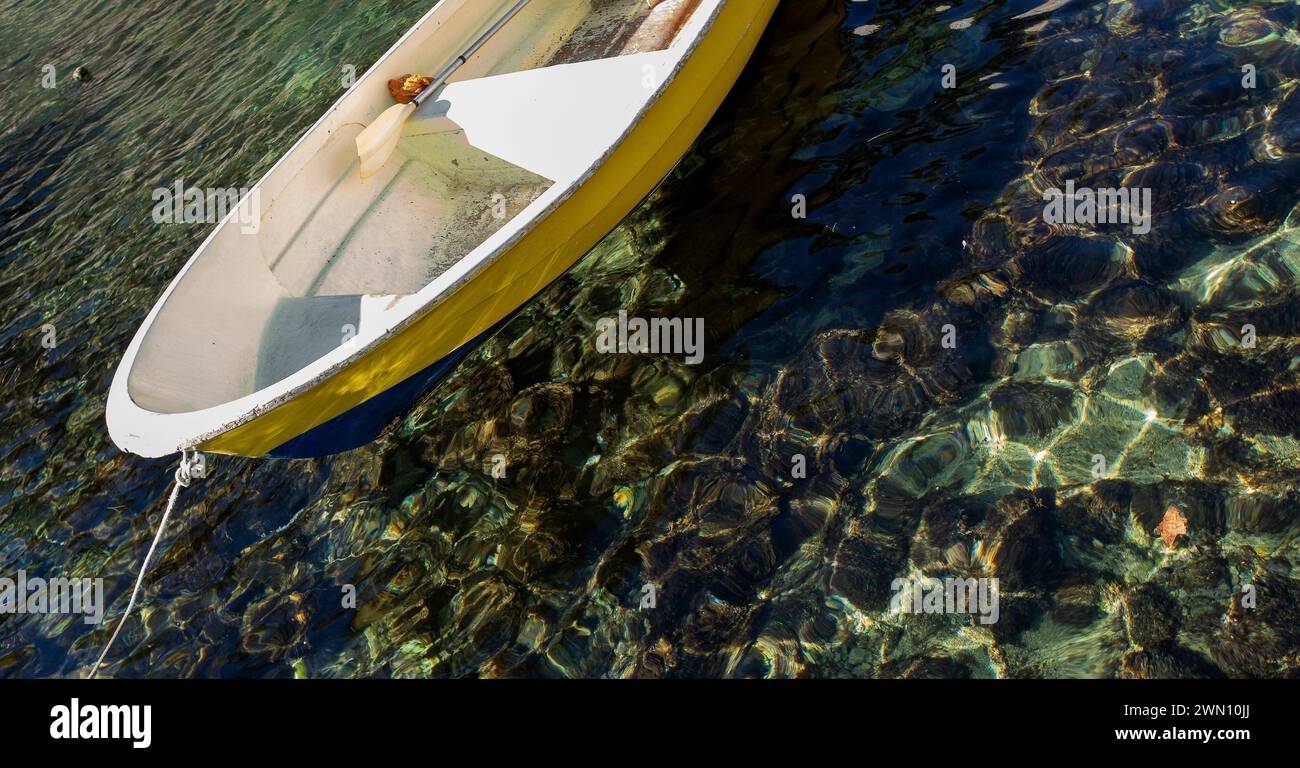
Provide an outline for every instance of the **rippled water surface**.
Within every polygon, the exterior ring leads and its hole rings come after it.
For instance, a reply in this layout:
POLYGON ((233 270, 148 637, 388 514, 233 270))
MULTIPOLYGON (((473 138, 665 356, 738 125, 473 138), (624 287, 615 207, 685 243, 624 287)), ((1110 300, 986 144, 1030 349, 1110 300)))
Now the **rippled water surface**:
MULTIPOLYGON (((141 599, 108 661, 114 676, 1292 676, 1300 643, 1300 581, 1296 580, 1300 338, 1300 40, 1295 2, 1025 0, 955 4, 786 0, 737 88, 687 158, 638 210, 370 447, 325 460, 270 462, 215 458, 212 478, 185 490, 141 599), (677 356, 597 354, 595 321, 617 314, 705 318, 707 356, 693 367, 677 356), (1001 585, 999 621, 988 626, 967 615, 890 614, 895 578, 995 576, 1001 585), (1043 191, 1075 185, 1152 189, 1153 226, 1046 224, 1043 191), (1155 530, 1173 509, 1188 531, 1168 545, 1155 530), (509 457, 506 478, 492 478, 495 454, 509 457), (806 196, 807 218, 791 216, 794 195, 806 196), (346 584, 356 588, 356 609, 341 606, 346 584), (641 607, 644 585, 655 585, 655 607, 641 607)), ((344 65, 363 70, 427 9, 427 2, 0 2, 0 382, 0 575, 105 577, 111 620, 96 628, 70 616, 0 616, 0 676, 83 675, 112 629, 166 500, 172 463, 121 455, 106 436, 102 412, 112 372, 137 325, 208 228, 152 224, 150 190, 164 185, 251 186, 338 95, 344 65), (55 65, 57 89, 41 88, 42 65, 55 65)))

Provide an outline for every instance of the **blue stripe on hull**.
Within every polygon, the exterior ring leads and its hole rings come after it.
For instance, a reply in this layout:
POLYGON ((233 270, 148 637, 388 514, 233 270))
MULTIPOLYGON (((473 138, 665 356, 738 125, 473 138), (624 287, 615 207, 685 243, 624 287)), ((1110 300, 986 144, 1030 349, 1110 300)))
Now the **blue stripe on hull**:
POLYGON ((454 369, 462 359, 504 324, 503 320, 433 364, 398 384, 324 423, 292 439, 273 450, 267 458, 291 459, 319 457, 340 453, 363 446, 372 441, 393 421, 408 411, 425 392, 454 369))

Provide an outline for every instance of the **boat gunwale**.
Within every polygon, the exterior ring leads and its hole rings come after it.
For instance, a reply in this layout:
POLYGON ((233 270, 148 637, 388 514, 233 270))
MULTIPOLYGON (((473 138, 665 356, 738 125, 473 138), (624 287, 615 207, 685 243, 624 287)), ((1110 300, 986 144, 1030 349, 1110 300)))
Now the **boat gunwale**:
MULTIPOLYGON (((351 351, 342 345, 272 385, 219 404, 190 411, 160 412, 141 407, 130 394, 128 383, 143 342, 172 293, 211 244, 239 212, 234 208, 213 230, 177 274, 141 324, 115 372, 106 404, 106 418, 111 436, 121 449, 146 456, 163 456, 199 446, 252 421, 298 397, 361 360, 439 306, 513 248, 551 214, 573 197, 625 142, 671 86, 714 27, 728 0, 705 0, 682 30, 695 29, 689 42, 675 49, 676 40, 663 50, 630 55, 641 56, 673 52, 676 57, 672 67, 617 138, 579 175, 568 181, 558 181, 504 226, 410 298, 429 292, 427 299, 413 303, 382 331, 351 351), (217 418, 219 423, 196 432, 173 428, 160 438, 134 432, 128 425, 147 419, 154 428, 166 423, 205 421, 217 418), (468 263, 462 273, 439 286, 440 280, 468 263), (256 400, 247 406, 237 405, 246 400, 256 400)), ((439 27, 473 0, 444 0, 433 7, 417 22, 282 155, 252 188, 257 190, 336 114, 343 102, 364 86, 399 49, 440 15, 439 27)))

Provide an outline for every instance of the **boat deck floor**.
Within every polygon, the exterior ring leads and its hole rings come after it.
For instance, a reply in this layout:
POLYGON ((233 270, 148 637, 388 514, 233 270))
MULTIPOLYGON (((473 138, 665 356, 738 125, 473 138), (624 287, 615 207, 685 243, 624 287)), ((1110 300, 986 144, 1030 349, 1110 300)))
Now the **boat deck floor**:
POLYGON ((447 133, 405 137, 381 174, 357 183, 353 164, 345 168, 341 180, 318 203, 270 265, 275 277, 293 297, 365 294, 408 294, 418 291, 492 235, 552 185, 551 181, 467 145, 459 134, 447 133))

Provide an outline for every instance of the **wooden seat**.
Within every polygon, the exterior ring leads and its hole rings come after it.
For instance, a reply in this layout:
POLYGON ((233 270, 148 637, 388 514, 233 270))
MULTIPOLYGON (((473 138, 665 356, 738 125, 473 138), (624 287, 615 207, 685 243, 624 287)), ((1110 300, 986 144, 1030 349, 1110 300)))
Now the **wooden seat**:
POLYGON ((700 0, 650 0, 653 7, 645 19, 641 21, 622 49, 622 54, 632 54, 666 49, 670 46, 692 13, 699 4, 700 0))

